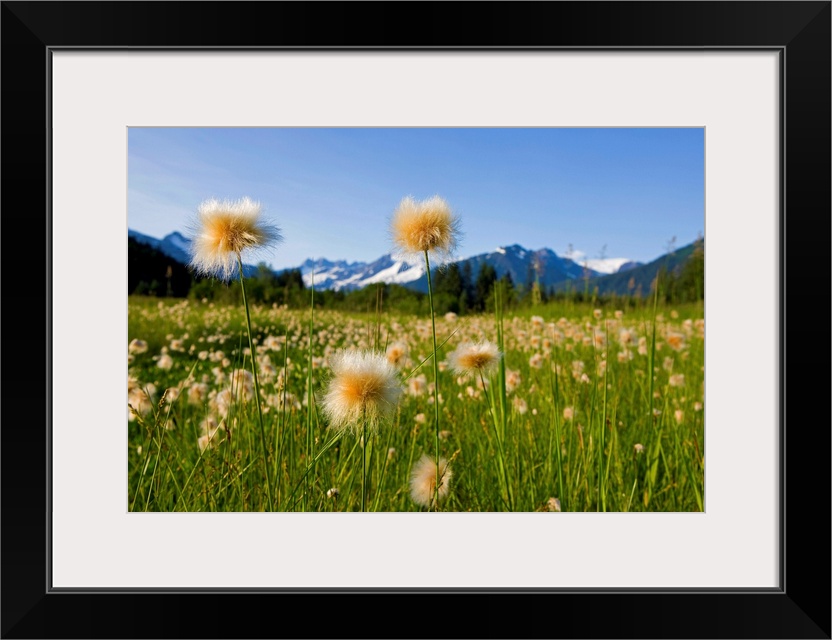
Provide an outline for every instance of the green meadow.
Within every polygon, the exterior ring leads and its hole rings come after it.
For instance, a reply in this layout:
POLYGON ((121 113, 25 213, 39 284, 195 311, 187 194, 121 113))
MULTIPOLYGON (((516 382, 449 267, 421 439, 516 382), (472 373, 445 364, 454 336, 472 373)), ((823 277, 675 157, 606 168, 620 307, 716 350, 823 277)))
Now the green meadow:
POLYGON ((252 303, 249 307, 254 351, 250 349, 245 306, 206 300, 128 296, 128 509, 140 512, 296 512, 401 511, 506 512, 691 512, 704 511, 704 319, 702 302, 673 305, 650 301, 635 306, 562 300, 515 311, 498 308, 475 315, 437 314, 435 363, 430 314, 406 315, 382 306, 364 313, 252 303), (322 397, 333 374, 330 365, 336 352, 353 349, 373 351, 393 365, 402 391, 389 418, 370 431, 332 430, 322 409, 322 397), (411 479, 423 454, 434 458, 438 434, 439 455, 448 463, 440 502, 426 506, 413 498, 411 479), (500 347, 498 365, 482 375, 463 375, 450 366, 449 357, 461 343, 486 341, 500 347))

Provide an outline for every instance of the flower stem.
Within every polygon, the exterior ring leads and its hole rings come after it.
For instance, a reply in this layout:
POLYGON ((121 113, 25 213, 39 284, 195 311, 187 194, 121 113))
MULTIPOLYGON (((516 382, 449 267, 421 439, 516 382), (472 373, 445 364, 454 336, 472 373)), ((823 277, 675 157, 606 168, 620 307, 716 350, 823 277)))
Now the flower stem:
POLYGON ((435 452, 436 474, 434 494, 434 507, 438 512, 439 488, 440 479, 439 466, 439 443, 440 421, 438 373, 438 362, 436 337, 434 305, 432 293, 432 284, 429 257, 428 250, 424 251, 428 284, 429 301, 432 329, 433 353, 434 383, 435 432, 435 452))
POLYGON ((273 506, 271 482, 271 476, 269 471, 268 456, 263 418, 260 401, 260 393, 256 362, 256 353, 252 336, 252 328, 249 308, 244 281, 243 266, 240 254, 238 252, 237 257, 240 280, 246 317, 249 342, 254 383, 254 392, 259 422, 262 448, 264 459, 264 466, 267 484, 267 494, 269 511, 273 511, 273 506))
POLYGON ((362 425, 362 481, 361 504, 361 513, 365 512, 366 488, 366 448, 367 444, 366 413, 366 407, 364 407, 362 425))
MULTIPOLYGON (((310 307, 310 315, 308 345, 307 380, 307 414, 306 447, 306 460, 312 460, 314 443, 313 426, 314 399, 312 378, 313 376, 313 341, 314 319, 314 269, 313 267, 312 276, 310 307)), ((309 481, 307 476, 306 487, 306 491, 303 496, 304 512, 306 509, 306 505, 309 493, 309 481)))
POLYGON ((498 447, 498 461, 501 474, 501 480, 504 485, 505 499, 510 511, 513 510, 513 502, 511 494, 506 466, 504 449, 498 421, 495 411, 494 404, 489 396, 483 375, 481 369, 479 372, 481 383, 489 411, 491 415, 495 430, 495 436, 498 447))

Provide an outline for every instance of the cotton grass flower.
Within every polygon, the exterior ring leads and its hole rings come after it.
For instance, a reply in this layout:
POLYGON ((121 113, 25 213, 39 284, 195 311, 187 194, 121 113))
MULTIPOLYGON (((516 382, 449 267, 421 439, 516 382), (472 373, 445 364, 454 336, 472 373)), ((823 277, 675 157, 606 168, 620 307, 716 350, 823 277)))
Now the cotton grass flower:
POLYGON ((543 356, 539 353, 535 353, 530 357, 529 361, 529 365, 533 368, 537 369, 541 369, 543 364, 543 356))
MULTIPOLYGON (((254 356, 256 352, 243 270, 242 253, 259 251, 279 242, 283 239, 277 226, 264 222, 261 218, 261 204, 247 197, 235 201, 210 198, 199 205, 197 219, 192 225, 194 231, 190 249, 191 257, 189 267, 198 274, 216 277, 228 282, 236 273, 240 280, 250 353, 254 356)), ((264 474, 266 478, 268 510, 273 508, 270 465, 261 404, 256 362, 252 356, 253 394, 257 409, 264 474)), ((230 366, 230 362, 223 361, 224 368, 230 366)))
POLYGON ((450 488, 450 481, 452 477, 452 471, 446 459, 440 458, 438 466, 433 459, 424 453, 413 467, 410 480, 410 495, 414 502, 421 506, 431 508, 434 504, 435 498, 441 501, 449 496, 450 488), (437 478, 439 483, 437 486, 437 478))
POLYGON ((329 427, 337 431, 349 430, 358 436, 365 424, 370 431, 375 431, 380 423, 389 418, 396 407, 403 390, 396 373, 396 368, 383 356, 370 351, 347 350, 336 353, 331 359, 332 378, 321 400, 322 409, 329 422, 329 427))
MULTIPOLYGON (((444 199, 437 195, 419 202, 409 195, 402 199, 392 216, 390 230, 394 242, 405 257, 410 256, 414 257, 420 254, 424 257, 428 288, 428 296, 430 312, 434 378, 432 403, 435 411, 435 422, 434 437, 435 459, 439 460, 440 438, 440 411, 441 395, 439 391, 439 367, 435 320, 435 313, 430 260, 431 253, 441 262, 449 258, 457 248, 460 231, 460 222, 444 199)), ((434 486, 438 488, 438 477, 434 486)))
POLYGON ((396 209, 391 220, 391 231, 394 242, 402 253, 415 256, 430 253, 442 259, 449 258, 457 247, 460 230, 460 223, 445 200, 437 195, 422 201, 417 201, 411 196, 404 197, 396 209))
POLYGON ((253 373, 244 369, 238 369, 233 371, 230 377, 230 382, 233 392, 237 398, 242 398, 246 400, 251 400, 254 396, 255 391, 253 373))
POLYGON ((680 333, 671 332, 667 337, 667 341, 669 345, 672 349, 676 351, 680 351, 685 348, 685 336, 680 333))
POLYGON ((366 510, 367 473, 366 452, 368 440, 378 429, 379 424, 391 416, 403 392, 403 388, 397 376, 396 367, 388 361, 385 355, 366 350, 348 350, 337 352, 330 360, 333 375, 321 400, 322 410, 329 422, 329 428, 342 433, 348 430, 360 438, 362 478, 361 501, 361 513, 366 510))
POLYGON ((461 343, 454 352, 449 355, 449 362, 452 369, 459 375, 475 375, 479 376, 491 373, 497 368, 501 355, 502 355, 497 345, 488 341, 484 341, 476 343, 468 342, 461 343))
POLYGON ((421 375, 410 378, 408 384, 408 394, 415 396, 422 396, 426 391, 428 386, 426 378, 422 373, 421 375))
POLYGON ((131 421, 135 420, 136 414, 143 416, 147 415, 153 408, 153 404, 150 396, 146 390, 138 387, 134 387, 128 391, 128 419, 131 421))
POLYGON ((202 434, 198 439, 197 442, 200 453, 204 452, 209 447, 214 448, 220 443, 220 438, 218 434, 226 429, 224 419, 218 423, 214 417, 209 415, 201 422, 200 427, 202 434))
POLYGON ((209 408, 223 417, 227 417, 230 409, 233 403, 233 398, 231 388, 226 388, 221 391, 213 393, 209 400, 209 408))
POLYGON ((522 381, 519 371, 511 370, 506 370, 506 390, 508 394, 512 393, 521 385, 522 381))
POLYGON ((202 405, 208 394, 208 386, 204 383, 193 383, 188 390, 188 403, 192 405, 202 405))
POLYGON ((148 345, 146 341, 139 339, 135 338, 130 341, 128 348, 128 354, 138 354, 145 353, 148 349, 148 345))
POLYGON ((173 404, 177 400, 179 396, 182 388, 178 386, 174 387, 167 388, 162 397, 162 401, 169 404, 173 404))
POLYGON ((515 397, 512 402, 513 407, 518 413, 522 415, 527 413, 528 409, 527 402, 523 399, 519 397, 515 397))
POLYGON ((406 344, 402 342, 397 342, 390 345, 387 350, 386 355, 388 362, 397 368, 401 368, 406 363, 408 352, 408 348, 406 344))
POLYGON ((191 244, 191 259, 190 266, 200 275, 213 276, 225 281, 230 280, 237 272, 243 251, 262 249, 278 243, 282 238, 278 227, 261 221, 261 204, 247 197, 235 201, 212 199, 205 200, 199 205, 194 237, 191 244))
MULTIPOLYGON (((478 342, 463 342, 450 355, 448 359, 453 370, 463 376, 473 376, 477 381, 478 387, 482 389, 485 395, 486 404, 490 406, 488 395, 488 386, 485 379, 485 374, 492 372, 498 367, 502 354, 497 345, 489 341, 485 340, 478 342)), ((503 486, 507 501, 511 505, 511 497, 505 471, 505 458, 499 426, 495 413, 491 410, 490 414, 494 423, 495 437, 497 441, 501 476, 504 481, 503 486)), ((481 394, 469 386, 466 391, 470 397, 479 398, 481 394)), ((440 486, 438 477, 435 482, 435 486, 440 486)))

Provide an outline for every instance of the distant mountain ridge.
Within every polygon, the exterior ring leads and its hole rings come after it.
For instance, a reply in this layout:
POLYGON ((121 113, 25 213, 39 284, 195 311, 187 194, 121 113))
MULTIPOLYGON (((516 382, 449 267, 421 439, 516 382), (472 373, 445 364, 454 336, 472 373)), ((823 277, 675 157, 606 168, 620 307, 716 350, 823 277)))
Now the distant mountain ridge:
POLYGON ((592 277, 580 283, 560 282, 553 287, 556 292, 562 292, 570 288, 579 290, 585 286, 590 292, 596 288, 600 294, 633 295, 643 296, 648 295, 651 290, 652 284, 660 270, 664 269, 667 273, 671 273, 679 269, 691 258, 698 245, 704 250, 704 240, 697 240, 692 243, 671 251, 646 264, 641 264, 622 270, 616 273, 592 277))
MULTIPOLYGON (((399 284, 421 292, 427 292, 427 281, 424 262, 420 259, 406 260, 390 254, 386 254, 372 263, 361 262, 333 261, 322 259, 305 261, 300 267, 305 285, 311 286, 314 272, 315 288, 349 291, 379 282, 399 284)), ((498 248, 493 252, 481 254, 455 261, 463 271, 470 269, 471 276, 475 279, 484 263, 494 267, 498 278, 509 275, 515 284, 523 285, 536 279, 541 286, 548 288, 557 283, 588 277, 598 277, 605 274, 584 266, 580 263, 557 255, 554 251, 546 248, 534 251, 516 244, 498 248)), ((614 268, 618 272, 629 270, 642 264, 628 259, 613 259, 606 261, 605 268, 614 268)), ((432 267, 432 272, 440 267, 432 267)))
MULTIPOLYGON (((172 232, 160 240, 133 230, 128 229, 128 237, 147 245, 157 250, 166 256, 184 265, 189 265, 191 258, 190 251, 191 241, 178 231, 172 232)), ((243 264, 243 274, 248 277, 254 275, 257 271, 257 265, 243 264)))
MULTIPOLYGON (((475 278, 484 264, 493 266, 499 279, 508 274, 516 285, 522 285, 537 280, 541 286, 547 288, 558 282, 580 278, 588 273, 590 277, 601 275, 598 271, 586 268, 573 260, 561 257, 549 248, 532 251, 516 244, 496 248, 493 252, 477 255, 457 262, 464 271, 469 263, 471 275, 475 278)), ((413 282, 412 286, 427 293, 427 278, 423 277, 413 282)))
POLYGON ((190 262, 189 247, 190 249, 190 241, 177 231, 169 234, 160 240, 133 230, 128 229, 128 238, 132 238, 141 243, 148 245, 179 262, 186 265, 190 262))
POLYGON ((420 262, 397 259, 388 253, 371 263, 339 261, 333 262, 323 258, 315 260, 308 259, 300 267, 304 283, 309 288, 314 282, 315 289, 343 290, 349 291, 380 282, 407 285, 423 276, 426 270, 420 262))
MULTIPOLYGON (((460 270, 470 269, 471 276, 475 279, 484 263, 494 267, 498 277, 509 275, 516 285, 525 285, 536 280, 543 288, 558 288, 568 282, 583 281, 603 281, 603 277, 620 276, 628 283, 629 276, 623 274, 641 268, 642 263, 621 258, 578 261, 557 255, 552 249, 529 250, 517 244, 501 246, 491 252, 457 260, 460 270), (616 270, 612 275, 589 267, 589 264, 605 270, 616 270)), ((427 279, 422 259, 406 259, 390 254, 386 254, 371 262, 332 260, 324 258, 308 259, 294 269, 300 269, 305 286, 317 289, 351 291, 376 283, 399 284, 418 291, 427 292, 427 279)), ((133 230, 128 230, 128 237, 151 246, 172 259, 185 265, 190 261, 190 241, 181 233, 173 232, 160 240, 133 230)), ((244 272, 247 276, 256 274, 258 267, 254 265, 244 265, 244 272)), ((281 269, 274 273, 281 273, 291 269, 281 269)))

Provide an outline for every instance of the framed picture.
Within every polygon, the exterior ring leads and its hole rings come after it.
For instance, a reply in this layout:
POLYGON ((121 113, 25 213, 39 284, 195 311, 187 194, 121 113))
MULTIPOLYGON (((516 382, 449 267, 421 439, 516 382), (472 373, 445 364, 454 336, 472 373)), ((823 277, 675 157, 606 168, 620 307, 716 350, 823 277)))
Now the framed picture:
MULTIPOLYGON (((829 505, 829 429, 817 427, 817 398, 826 398, 829 380, 809 364, 821 334, 802 307, 828 289, 830 190, 830 2, 400 3, 396 4, 3 2, 2 11, 6 241, 7 358, 15 356, 6 378, 8 407, 26 406, 22 419, 10 410, 3 434, 3 637, 243 637, 283 635, 326 637, 438 635, 528 637, 830 637, 829 549, 805 541, 829 539, 829 517, 817 517, 817 505, 829 505), (182 477, 168 458, 143 456, 125 428, 123 379, 130 318, 125 302, 129 250, 123 239, 139 206, 130 196, 138 164, 128 162, 135 132, 186 130, 209 137, 220 128, 244 128, 255 135, 224 150, 243 156, 266 129, 347 130, 538 131, 695 130, 703 135, 704 266, 704 476, 701 494, 691 490, 690 462, 672 467, 688 443, 680 439, 675 454, 655 450, 655 467, 664 469, 666 502, 636 483, 639 504, 667 506, 635 512, 616 485, 599 480, 595 502, 577 488, 557 496, 583 496, 582 507, 555 514, 543 492, 521 508, 433 510, 399 499, 384 513, 365 514, 363 475, 350 475, 362 498, 347 514, 324 509, 214 508, 195 476, 206 468, 192 464, 182 477), (462 615, 424 632, 384 627, 371 606, 416 596, 444 608, 452 602, 504 606, 504 616, 462 615), (310 622, 256 613, 305 609, 310 604, 328 612, 310 622), (396 21, 396 41, 368 25, 396 21), (47 238, 33 261, 28 237, 47 238), (802 306, 788 324, 787 298, 802 306), (21 205, 47 215, 13 215, 21 205), (151 494, 168 485, 172 502, 151 494), (321 12, 334 14, 331 28, 320 22, 321 12), (473 28, 473 8, 484 26, 473 28)), ((169 172, 210 175, 223 167, 195 154, 185 168, 169 146, 169 172)), ((252 428, 252 448, 272 452, 268 434, 252 428)), ((366 163, 368 139, 356 138, 354 159, 366 163)), ((279 499, 268 472, 264 506, 279 499)), ((172 333, 156 356, 177 354, 172 333)), ((210 453, 193 435, 194 461, 210 453)), ((391 134, 395 154, 414 148, 391 134)), ((250 323, 247 335, 250 356, 257 352, 250 323)), ((508 479, 494 494, 513 497, 508 479)), ((516 171, 535 172, 519 158, 516 171)), ((152 435, 145 446, 166 446, 152 435)))

